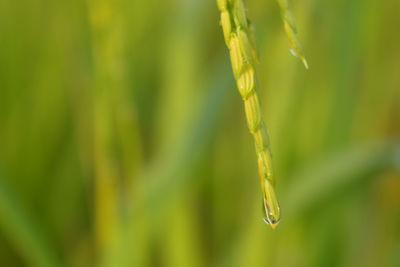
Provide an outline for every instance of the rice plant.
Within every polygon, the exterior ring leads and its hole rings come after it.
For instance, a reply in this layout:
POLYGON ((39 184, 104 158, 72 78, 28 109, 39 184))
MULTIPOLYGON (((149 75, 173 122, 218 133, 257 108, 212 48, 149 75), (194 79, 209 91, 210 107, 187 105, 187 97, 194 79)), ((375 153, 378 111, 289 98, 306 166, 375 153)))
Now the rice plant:
POLYGON ((229 49, 232 65, 234 75, 237 82, 237 86, 244 102, 246 116, 249 130, 253 136, 255 144, 258 162, 259 173, 263 197, 263 201, 265 216, 265 220, 273 229, 277 226, 280 220, 280 209, 275 192, 274 185, 274 178, 272 166, 272 159, 269 140, 267 131, 261 111, 260 99, 256 85, 256 78, 255 63, 257 56, 254 34, 246 14, 244 3, 240 0, 235 0, 231 1, 225 0, 218 0, 217 2, 221 15, 221 23, 226 44, 229 49))
POLYGON ((295 20, 293 15, 289 7, 289 0, 278 0, 278 4, 279 4, 281 10, 281 14, 284 25, 284 28, 289 40, 291 48, 290 49, 291 53, 302 61, 306 69, 308 69, 308 64, 304 55, 303 49, 301 44, 297 36, 297 28, 295 20))
POLYGON ((287 1, 259 0, 230 0, 210 1, 166 0, 127 1, 117 0, 56 1, 40 0, 0 1, 0 266, 33 267, 124 267, 139 266, 192 267, 213 266, 246 267, 250 266, 301 267, 340 266, 399 267, 400 222, 399 141, 400 35, 392 34, 398 31, 400 2, 387 0, 317 1, 291 1, 298 24, 308 34, 297 37, 295 24, 287 1), (282 211, 279 231, 271 231, 260 218, 260 188, 257 169, 247 167, 255 164, 253 138, 260 173, 265 219, 274 228, 282 211), (308 73, 300 66, 306 55, 311 68, 308 73), (273 150, 273 173, 265 117, 273 150), (298 38, 304 41, 306 53, 302 51, 298 38), (229 49, 232 64, 228 63, 226 45, 229 49), (222 36, 218 25, 219 19, 225 32, 222 36), (280 187, 274 187, 274 172, 280 187), (299 60, 288 54, 289 47, 299 60), (274 194, 276 188, 279 202, 280 210, 274 194), (243 100, 236 96, 236 85, 243 100))

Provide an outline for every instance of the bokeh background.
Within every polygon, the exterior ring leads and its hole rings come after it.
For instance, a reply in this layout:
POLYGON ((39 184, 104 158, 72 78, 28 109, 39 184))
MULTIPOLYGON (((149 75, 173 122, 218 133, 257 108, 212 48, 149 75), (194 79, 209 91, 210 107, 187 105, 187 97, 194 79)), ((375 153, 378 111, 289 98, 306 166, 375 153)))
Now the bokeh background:
POLYGON ((269 130, 282 215, 281 224, 274 231, 263 222, 260 188, 253 142, 246 125, 242 101, 235 86, 214 0, 68 0, 2 0, 0 4, 0 266, 33 266, 37 267, 68 266, 174 266, 255 266, 299 267, 306 266, 400 266, 400 0, 292 0, 292 6, 310 69, 306 71, 299 60, 289 54, 289 44, 284 32, 277 3, 272 0, 247 0, 248 12, 255 27, 262 62, 257 66, 264 113, 269 130))

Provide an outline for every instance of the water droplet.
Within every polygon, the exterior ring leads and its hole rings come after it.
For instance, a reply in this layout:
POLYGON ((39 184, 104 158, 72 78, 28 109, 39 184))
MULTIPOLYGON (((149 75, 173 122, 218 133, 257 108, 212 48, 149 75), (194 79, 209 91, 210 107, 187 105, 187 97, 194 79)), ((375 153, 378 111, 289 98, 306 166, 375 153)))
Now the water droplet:
POLYGON ((263 206, 264 216, 263 218, 264 222, 270 226, 273 229, 278 225, 280 221, 280 217, 277 217, 270 211, 268 205, 266 208, 264 204, 263 206))
POLYGON ((263 199, 263 205, 264 221, 274 229, 279 223, 280 221, 280 209, 279 204, 277 200, 275 192, 273 187, 269 180, 266 179, 262 182, 264 182, 263 199))
POLYGON ((293 56, 298 57, 296 52, 292 49, 290 49, 290 52, 293 56))

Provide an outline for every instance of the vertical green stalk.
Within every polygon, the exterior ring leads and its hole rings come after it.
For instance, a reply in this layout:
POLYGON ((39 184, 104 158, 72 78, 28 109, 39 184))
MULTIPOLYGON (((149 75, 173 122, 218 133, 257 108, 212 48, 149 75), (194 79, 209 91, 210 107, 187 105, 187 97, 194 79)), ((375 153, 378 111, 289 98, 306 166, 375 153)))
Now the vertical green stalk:
POLYGON ((118 231, 118 205, 122 176, 119 170, 119 160, 114 152, 116 148, 117 139, 117 135, 115 131, 116 121, 116 116, 118 105, 117 100, 117 96, 123 85, 123 68, 121 60, 123 49, 121 40, 122 20, 119 10, 121 5, 120 1, 100 0, 102 1, 87 0, 92 38, 91 42, 93 57, 93 138, 94 182, 94 206, 95 250, 99 258, 99 263, 96 263, 101 266, 103 259, 107 257, 111 242, 118 231))
POLYGON ((218 7, 221 13, 221 22, 226 44, 229 49, 233 71, 239 91, 244 101, 246 117, 249 129, 254 138, 258 162, 259 172, 263 196, 263 200, 265 216, 265 220, 272 228, 276 227, 280 220, 280 210, 274 188, 274 179, 272 167, 272 160, 268 135, 261 111, 260 98, 256 87, 254 62, 257 60, 256 46, 253 31, 247 18, 244 5, 242 0, 217 0, 218 7))

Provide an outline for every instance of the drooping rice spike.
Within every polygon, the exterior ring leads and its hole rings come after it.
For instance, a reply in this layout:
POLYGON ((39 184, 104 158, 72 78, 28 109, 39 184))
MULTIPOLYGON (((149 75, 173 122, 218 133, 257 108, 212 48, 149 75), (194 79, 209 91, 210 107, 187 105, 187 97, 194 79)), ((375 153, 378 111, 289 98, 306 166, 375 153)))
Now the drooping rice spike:
POLYGON ((289 40, 291 49, 290 50, 291 53, 302 61, 306 69, 308 69, 308 64, 305 58, 302 46, 297 36, 297 29, 295 20, 293 15, 291 11, 290 12, 289 4, 288 0, 277 0, 281 10, 281 16, 284 24, 284 28, 289 40))
POLYGON ((256 149, 263 200, 265 221, 274 229, 280 221, 280 210, 274 188, 274 180, 272 166, 272 159, 267 131, 261 111, 260 97, 257 91, 256 83, 254 63, 257 57, 254 34, 252 27, 247 18, 244 5, 242 0, 217 0, 218 6, 221 13, 221 23, 223 30, 226 44, 229 48, 233 72, 236 80, 238 89, 244 102, 246 118, 249 130, 254 139, 256 149))

